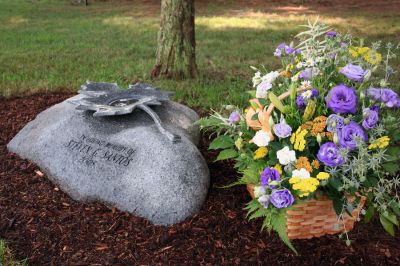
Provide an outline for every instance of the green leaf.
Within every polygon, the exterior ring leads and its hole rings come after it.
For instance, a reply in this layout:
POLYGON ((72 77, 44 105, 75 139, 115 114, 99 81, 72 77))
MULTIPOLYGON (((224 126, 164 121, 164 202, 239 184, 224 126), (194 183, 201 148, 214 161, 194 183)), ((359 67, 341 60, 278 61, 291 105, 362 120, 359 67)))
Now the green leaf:
POLYGON ((209 149, 225 149, 230 148, 234 146, 234 140, 229 136, 225 135, 221 135, 219 136, 213 140, 209 147, 209 149))
POLYGON ((257 105, 258 104, 253 101, 250 101, 250 103, 251 107, 255 110, 256 110, 260 107, 257 105))
POLYGON ((399 204, 395 201, 391 201, 389 205, 390 207, 397 216, 400 216, 400 208, 399 204))
POLYGON ((249 221, 254 219, 264 217, 268 214, 268 210, 262 207, 260 207, 260 208, 252 213, 248 218, 249 221))
POLYGON ((264 106, 268 105, 269 103, 267 99, 263 98, 258 98, 259 103, 264 106))
POLYGON ((399 164, 392 162, 388 162, 390 163, 386 163, 381 166, 388 172, 388 173, 393 175, 397 173, 398 172, 400 168, 399 164))
POLYGON ((338 188, 342 186, 342 182, 337 178, 333 177, 335 178, 329 178, 329 183, 331 186, 337 190, 338 190, 338 188))
POLYGON ((393 157, 393 158, 398 159, 400 156, 400 146, 390 146, 392 147, 387 148, 386 153, 387 154, 393 157))
POLYGON ((197 121, 196 120, 196 124, 200 125, 201 129, 206 128, 217 126, 219 126, 222 122, 221 120, 213 116, 208 117, 202 118, 197 121))
POLYGON ((391 213, 386 213, 388 214, 381 213, 381 215, 391 222, 393 224, 397 226, 399 226, 399 223, 397 219, 396 215, 395 215, 391 213))
POLYGON ((219 154, 215 161, 217 161, 229 159, 233 158, 238 156, 238 152, 236 150, 232 149, 225 149, 227 150, 222 150, 219 154))
POLYGON ((380 221, 385 230, 392 236, 396 235, 395 234, 393 223, 391 223, 388 219, 387 220, 384 216, 380 215, 380 221))
POLYGON ((364 221, 365 223, 369 223, 372 219, 374 215, 375 211, 375 209, 372 204, 368 207, 368 208, 364 217, 364 221))
POLYGON ((278 214, 273 217, 272 222, 273 228, 278 234, 281 239, 297 256, 298 254, 296 250, 290 241, 287 234, 286 230, 287 218, 286 214, 286 210, 282 210, 278 212, 278 214))
POLYGON ((342 211, 344 204, 344 200, 342 198, 334 197, 333 199, 332 197, 333 205, 334 209, 337 215, 339 216, 342 212, 342 211))
POLYGON ((251 120, 258 120, 258 113, 255 113, 251 118, 251 120))
POLYGON ((248 91, 245 92, 251 95, 250 96, 253 98, 256 98, 256 90, 250 90, 248 91))

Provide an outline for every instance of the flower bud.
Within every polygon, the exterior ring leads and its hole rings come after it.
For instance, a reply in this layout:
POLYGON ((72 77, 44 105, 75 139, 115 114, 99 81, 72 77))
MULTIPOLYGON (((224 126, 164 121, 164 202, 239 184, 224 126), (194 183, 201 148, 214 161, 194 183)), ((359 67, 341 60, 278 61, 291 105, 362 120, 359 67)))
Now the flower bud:
POLYGON ((335 129, 337 125, 336 120, 334 120, 331 126, 333 130, 334 129, 335 129))
POLYGON ((339 142, 338 136, 336 132, 333 134, 333 142, 337 145, 339 142))
POLYGON ((368 69, 365 75, 363 81, 364 79, 364 82, 370 81, 369 80, 371 76, 371 71, 369 70, 368 69))
POLYGON ((235 108, 233 105, 226 105, 225 108, 226 110, 231 111, 235 108))
POLYGON ((279 185, 280 182, 278 181, 271 181, 270 183, 269 181, 269 186, 275 186, 279 185))
POLYGON ((352 121, 348 118, 346 118, 345 117, 344 122, 346 125, 350 123, 352 121))
POLYGON ((362 101, 365 97, 365 96, 364 92, 361 92, 360 94, 360 98, 362 101))
POLYGON ((321 145, 322 139, 321 135, 322 134, 318 133, 316 138, 319 145, 320 143, 321 145))
POLYGON ((270 115, 269 120, 269 122, 268 120, 270 128, 274 128, 273 127, 275 124, 273 119, 270 115))
POLYGON ((380 82, 380 87, 386 87, 390 84, 388 83, 387 83, 385 79, 382 79, 380 82))
POLYGON ((243 145, 243 140, 240 136, 235 142, 235 144, 236 148, 240 151, 242 149, 243 145))

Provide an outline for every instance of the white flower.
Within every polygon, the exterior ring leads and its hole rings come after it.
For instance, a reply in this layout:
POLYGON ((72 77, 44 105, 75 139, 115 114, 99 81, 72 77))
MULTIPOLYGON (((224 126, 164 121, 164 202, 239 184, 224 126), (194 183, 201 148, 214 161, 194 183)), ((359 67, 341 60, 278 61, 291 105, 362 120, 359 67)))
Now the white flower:
POLYGON ((270 90, 272 88, 272 84, 269 82, 265 80, 264 80, 257 86, 256 93, 256 98, 266 98, 269 89, 270 90))
POLYGON ((301 94, 302 97, 305 98, 310 99, 312 95, 312 91, 310 90, 308 90, 302 93, 301 94))
POLYGON ((261 197, 261 196, 266 194, 266 190, 265 187, 261 186, 255 186, 254 191, 254 197, 257 198, 261 197))
POLYGON ((280 164, 283 165, 287 165, 291 162, 294 162, 296 159, 296 155, 294 150, 289 150, 289 148, 290 147, 286 146, 285 147, 278 151, 277 152, 277 156, 280 164))
MULTIPOLYGON (((305 80, 301 82, 301 86, 299 87, 304 88, 311 88, 311 82, 309 80, 305 80)), ((304 97, 303 95, 304 91, 302 94, 303 98, 304 97)), ((309 92, 311 93, 311 91, 309 92)), ((310 95, 311 98, 311 94, 310 95)))
POLYGON ((273 83, 278 76, 279 78, 279 72, 275 71, 273 71, 263 76, 262 79, 264 81, 268 81, 269 83, 273 83))
POLYGON ((261 76, 261 72, 259 71, 257 71, 252 79, 253 85, 253 87, 255 87, 262 81, 261 76))
POLYGON ((270 200, 270 196, 268 195, 262 195, 262 196, 258 198, 259 203, 265 208, 269 208, 268 207, 270 200))
POLYGON ((310 178, 310 173, 304 168, 299 169, 301 170, 293 170, 292 173, 292 177, 298 177, 302 179, 305 179, 310 178))
POLYGON ((300 69, 301 68, 304 66, 303 62, 300 62, 296 64, 296 68, 300 69))
POLYGON ((315 62, 312 58, 308 58, 310 59, 307 59, 305 64, 309 67, 311 67, 315 65, 315 62))
POLYGON ((258 130, 255 135, 252 140, 253 140, 254 144, 255 144, 259 147, 263 147, 268 146, 268 145, 270 141, 270 137, 268 133, 262 130, 258 130))
POLYGON ((292 78, 291 76, 291 81, 293 82, 297 82, 299 78, 299 75, 298 74, 294 75, 292 78))

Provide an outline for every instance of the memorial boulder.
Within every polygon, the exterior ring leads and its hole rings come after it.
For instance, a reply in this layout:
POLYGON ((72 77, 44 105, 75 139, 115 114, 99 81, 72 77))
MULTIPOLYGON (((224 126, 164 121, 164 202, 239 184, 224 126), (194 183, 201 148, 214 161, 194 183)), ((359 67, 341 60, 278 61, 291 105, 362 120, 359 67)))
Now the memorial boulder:
POLYGON ((98 201, 145 218, 156 224, 171 224, 179 222, 199 211, 207 195, 209 184, 209 174, 207 165, 196 146, 199 138, 199 129, 194 123, 198 118, 197 114, 190 108, 169 100, 167 93, 144 84, 131 85, 128 90, 122 90, 116 84, 88 82, 78 95, 53 106, 39 114, 36 119, 27 124, 8 144, 8 149, 23 158, 31 160, 39 166, 55 184, 74 199, 81 201, 98 201))

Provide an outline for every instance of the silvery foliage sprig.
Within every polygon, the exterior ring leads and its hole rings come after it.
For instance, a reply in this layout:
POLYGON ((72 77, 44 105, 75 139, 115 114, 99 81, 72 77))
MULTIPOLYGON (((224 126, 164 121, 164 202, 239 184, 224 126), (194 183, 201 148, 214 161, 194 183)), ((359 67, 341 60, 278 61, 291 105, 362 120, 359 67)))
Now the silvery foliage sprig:
POLYGON ((325 45, 327 41, 320 38, 325 35, 329 30, 329 26, 319 23, 318 17, 313 24, 309 20, 307 25, 301 25, 308 29, 295 36, 301 40, 297 47, 298 48, 303 51, 308 55, 311 53, 319 53, 313 56, 316 56, 324 51, 325 45))
MULTIPOLYGON (((389 41, 386 45, 386 51, 384 63, 385 73, 385 77, 383 81, 381 84, 382 87, 386 87, 389 84, 388 81, 391 75, 395 74, 396 72, 390 64, 389 65, 390 60, 391 60, 397 57, 396 51, 400 50, 400 43, 395 46, 395 45, 390 42, 389 41)), ((379 43, 378 43, 379 45, 381 44, 379 43)))
MULTIPOLYGON (((230 123, 228 117, 223 114, 227 111, 234 111, 232 110, 240 111, 241 121, 245 120, 241 111, 238 107, 231 105, 227 105, 222 107, 220 111, 218 111, 211 109, 212 113, 208 118, 202 118, 197 122, 200 126, 202 130, 209 131, 218 135, 222 134, 232 136, 237 135, 239 129, 238 125, 230 123)), ((210 137, 213 135, 211 133, 210 137)))

